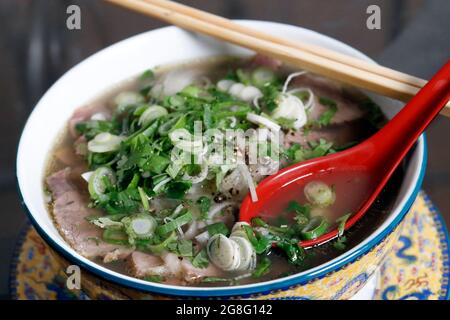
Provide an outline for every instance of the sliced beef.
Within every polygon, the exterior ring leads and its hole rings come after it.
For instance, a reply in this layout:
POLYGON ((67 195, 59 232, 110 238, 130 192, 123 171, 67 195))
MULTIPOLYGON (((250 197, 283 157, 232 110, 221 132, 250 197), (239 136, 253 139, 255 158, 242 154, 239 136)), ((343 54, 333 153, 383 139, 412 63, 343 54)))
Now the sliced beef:
POLYGON ((279 69, 282 65, 283 63, 279 60, 260 54, 256 54, 252 59, 250 63, 251 68, 252 67, 265 67, 275 71, 279 69))
POLYGON ((203 278, 208 277, 219 277, 221 274, 220 270, 211 263, 205 268, 198 268, 194 267, 190 261, 186 259, 182 259, 181 266, 184 278, 188 283, 196 282, 203 278))
POLYGON ((108 251, 108 252, 103 258, 103 262, 105 263, 109 263, 120 260, 124 260, 128 258, 128 257, 134 250, 134 248, 127 248, 120 246, 112 251, 108 251))
POLYGON ((334 147, 341 147, 353 143, 358 143, 363 141, 369 137, 373 133, 371 125, 366 121, 360 120, 362 121, 354 121, 344 125, 331 125, 326 127, 313 129, 306 134, 302 131, 292 132, 286 135, 285 143, 285 147, 289 147, 294 143, 298 143, 304 147, 309 147, 309 142, 318 142, 321 138, 328 142, 332 142, 334 147))
POLYGON ((134 276, 140 278, 151 275, 169 275, 164 265, 164 261, 158 256, 147 254, 141 252, 135 251, 129 257, 128 264, 129 272, 134 276))
POLYGON ((323 138, 328 142, 332 142, 335 147, 343 146, 349 143, 364 141, 371 134, 373 129, 367 121, 361 120, 357 121, 353 121, 346 124, 340 124, 332 125, 321 128, 312 129, 306 134, 302 131, 290 131, 285 137, 285 147, 288 147, 294 143, 298 143, 304 147, 308 147, 308 142, 316 142, 323 138))
POLYGON ((71 174, 71 170, 67 168, 53 174, 47 178, 47 185, 52 194, 53 200, 53 215, 55 223, 60 233, 73 249, 85 257, 91 259, 99 257, 104 258, 105 262, 110 262, 116 259, 125 259, 133 250, 127 247, 109 244, 101 240, 102 230, 88 222, 86 218, 93 215, 99 216, 103 214, 98 210, 92 209, 88 207, 89 200, 87 195, 81 192, 79 187, 77 187, 77 181, 71 174))
POLYGON ((320 97, 328 98, 336 102, 337 106, 337 111, 331 120, 331 124, 341 124, 357 120, 363 118, 365 115, 365 111, 359 107, 357 103, 348 97, 345 93, 342 86, 334 81, 310 74, 306 74, 293 79, 291 83, 290 88, 296 88, 303 87, 310 88, 313 92, 315 96, 315 101, 313 106, 308 113, 308 120, 317 120, 329 107, 320 103, 320 97))
POLYGON ((94 114, 102 114, 104 118, 108 119, 111 115, 111 111, 103 104, 98 103, 94 103, 80 108, 75 111, 69 121, 69 130, 73 138, 74 137, 78 137, 79 135, 75 128, 76 124, 85 121, 89 120, 94 114))
POLYGON ((140 278, 153 275, 167 277, 171 284, 175 284, 194 283, 205 277, 220 276, 220 272, 215 266, 211 264, 206 268, 195 268, 188 259, 180 258, 176 255, 172 253, 166 253, 160 256, 134 251, 129 257, 128 264, 130 273, 134 276, 140 278))

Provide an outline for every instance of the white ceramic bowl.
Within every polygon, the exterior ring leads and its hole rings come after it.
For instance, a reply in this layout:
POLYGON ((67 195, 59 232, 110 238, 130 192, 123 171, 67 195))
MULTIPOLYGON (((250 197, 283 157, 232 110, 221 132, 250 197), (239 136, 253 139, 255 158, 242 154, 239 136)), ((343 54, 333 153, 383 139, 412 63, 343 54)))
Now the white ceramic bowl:
MULTIPOLYGON (((267 282, 233 287, 199 288, 181 287, 152 283, 137 279, 112 271, 89 260, 76 253, 62 238, 55 227, 44 203, 44 173, 49 152, 75 109, 90 101, 113 86, 147 69, 160 65, 219 55, 247 55, 252 52, 213 39, 190 33, 174 27, 167 27, 134 36, 100 51, 77 65, 61 77, 46 93, 41 99, 30 116, 21 137, 17 159, 17 175, 20 191, 31 221, 42 236, 57 252, 72 262, 90 271, 95 275, 118 284, 148 292, 180 296, 242 296, 272 292, 300 286, 315 279, 320 279, 361 259, 392 232, 401 221, 416 197, 421 185, 426 159, 425 139, 421 137, 411 157, 403 183, 399 187, 399 192, 394 208, 385 222, 364 241, 354 248, 329 262, 296 275, 267 282)), ((312 31, 293 26, 270 22, 254 21, 239 21, 241 24, 293 40, 297 40, 319 45, 366 60, 371 59, 356 50, 338 41, 312 31)), ((371 95, 389 118, 401 108, 402 104, 387 98, 371 95)))

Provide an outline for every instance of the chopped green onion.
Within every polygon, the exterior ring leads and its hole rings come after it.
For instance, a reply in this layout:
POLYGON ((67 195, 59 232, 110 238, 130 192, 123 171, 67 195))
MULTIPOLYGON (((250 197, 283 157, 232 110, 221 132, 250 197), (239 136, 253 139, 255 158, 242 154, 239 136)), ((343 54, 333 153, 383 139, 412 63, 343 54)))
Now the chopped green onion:
POLYGON ((156 220, 151 216, 147 214, 139 214, 134 216, 125 218, 121 221, 125 226, 125 231, 131 239, 131 244, 133 241, 133 239, 147 239, 151 238, 154 234, 157 224, 156 220))
POLYGON ((302 247, 298 245, 298 241, 295 239, 293 239, 289 241, 285 240, 276 242, 278 248, 279 248, 284 251, 288 258, 289 262, 295 265, 301 265, 303 262, 306 255, 305 251, 302 247))
POLYGON ((259 87, 263 87, 267 84, 271 83, 276 79, 275 75, 273 71, 267 68, 263 67, 259 67, 253 71, 251 77, 253 84, 259 87))
POLYGON ((140 75, 139 80, 143 81, 144 80, 149 80, 149 79, 153 80, 155 76, 153 71, 150 69, 149 69, 145 71, 140 75))
POLYGON ((347 238, 345 236, 341 236, 333 242, 333 247, 338 250, 343 251, 341 250, 345 250, 346 246, 347 238))
POLYGON ((256 217, 252 219, 252 225, 259 227, 268 227, 268 225, 263 219, 259 217, 256 217))
POLYGON ((248 239, 254 248, 257 254, 261 254, 267 250, 271 245, 271 243, 269 239, 260 235, 259 233, 255 232, 254 231, 251 227, 247 225, 243 225, 242 227, 246 233, 248 239))
POLYGON ((303 205, 296 201, 290 201, 288 205, 287 210, 289 212, 294 212, 300 214, 302 214, 308 217, 309 217, 311 208, 309 205, 303 205))
POLYGON ((172 181, 167 184, 166 192, 166 196, 171 199, 182 199, 186 193, 192 186, 192 182, 188 181, 172 181))
POLYGON ((104 167, 100 167, 92 174, 89 180, 88 190, 90 194, 93 199, 100 199, 105 194, 107 187, 108 183, 113 186, 116 182, 116 178, 114 172, 110 168, 104 167))
POLYGON ((208 212, 210 211, 211 205, 211 199, 206 196, 201 196, 197 201, 197 203, 199 206, 202 220, 206 220, 208 217, 208 212))
POLYGON ((338 228, 338 237, 341 237, 343 234, 345 230, 345 225, 347 221, 351 216, 352 215, 351 213, 347 213, 336 220, 337 223, 339 223, 338 228))
POLYGON ((201 90, 199 87, 193 86, 192 85, 184 88, 180 93, 191 97, 198 98, 200 94, 201 90))
POLYGON ((160 174, 164 172, 164 171, 168 166, 171 162, 171 161, 168 157, 160 155, 154 155, 150 157, 150 159, 140 168, 145 171, 157 174, 160 174))
POLYGON ((153 121, 159 118, 166 116, 168 113, 167 109, 163 107, 157 105, 153 105, 149 107, 142 114, 139 119, 139 124, 144 127, 151 123, 153 121))
POLYGON ((147 211, 150 209, 148 197, 143 188, 139 187, 138 188, 138 189, 141 199, 144 209, 147 211))
POLYGON ((192 265, 197 268, 204 268, 208 267, 209 263, 209 261, 206 249, 202 249, 194 258, 192 261, 192 265))
POLYGON ((173 242, 177 239, 177 236, 175 232, 172 232, 164 241, 158 244, 152 245, 147 245, 146 248, 147 249, 153 253, 158 254, 166 250, 167 246, 173 242))
POLYGON ((164 278, 162 276, 158 275, 148 275, 150 276, 146 276, 142 279, 149 282, 154 282, 159 283, 164 281, 164 278))
POLYGON ((323 182, 319 181, 312 181, 307 184, 304 188, 304 193, 307 199, 311 204, 316 205, 320 207, 326 207, 330 206, 335 202, 336 196, 333 188, 329 186, 323 182))
POLYGON ((232 279, 227 278, 213 277, 204 277, 201 281, 201 282, 206 283, 226 282, 231 282, 234 280, 232 279))
POLYGON ((188 240, 180 240, 178 243, 177 247, 177 251, 179 255, 179 256, 188 257, 192 257, 193 255, 193 245, 192 241, 188 240))
POLYGON ((120 136, 114 135, 108 132, 103 132, 96 135, 94 139, 88 142, 88 151, 95 153, 106 153, 113 152, 119 150, 121 143, 126 139, 120 136))
POLYGON ((211 237, 216 234, 222 234, 226 236, 228 236, 230 232, 227 226, 222 222, 216 222, 218 223, 211 224, 207 226, 207 230, 209 234, 211 237))
POLYGON ((139 173, 135 173, 133 176, 133 177, 127 188, 129 190, 135 189, 139 186, 138 185, 140 179, 140 175, 139 173))
POLYGON ((302 238, 306 240, 310 240, 315 239, 321 236, 327 232, 329 225, 329 224, 326 220, 321 217, 313 217, 309 222, 302 230, 301 232, 302 238))
POLYGON ((252 277, 257 278, 258 278, 266 274, 270 271, 271 262, 269 258, 267 257, 262 257, 262 259, 258 262, 257 266, 252 274, 252 277))
POLYGON ((188 211, 187 212, 173 220, 163 225, 157 227, 156 232, 161 235, 163 235, 173 231, 181 227, 182 226, 191 222, 193 218, 191 213, 192 212, 188 211))
POLYGON ((120 228, 113 227, 109 227, 104 230, 103 235, 103 239, 104 241, 112 244, 121 245, 127 245, 129 244, 128 239, 128 235, 120 228))
POLYGON ((108 217, 97 217, 99 218, 89 219, 88 221, 93 224, 101 228, 116 227, 122 227, 123 225, 121 222, 115 221, 111 219, 108 217))
POLYGON ((173 95, 175 96, 171 96, 168 98, 168 102, 172 108, 178 109, 184 106, 185 100, 185 98, 179 95, 173 95))
POLYGON ((332 119, 337 111, 338 109, 336 102, 330 99, 323 97, 319 97, 319 102, 323 105, 328 107, 328 109, 322 113, 317 121, 318 125, 321 126, 326 126, 330 124, 332 119))

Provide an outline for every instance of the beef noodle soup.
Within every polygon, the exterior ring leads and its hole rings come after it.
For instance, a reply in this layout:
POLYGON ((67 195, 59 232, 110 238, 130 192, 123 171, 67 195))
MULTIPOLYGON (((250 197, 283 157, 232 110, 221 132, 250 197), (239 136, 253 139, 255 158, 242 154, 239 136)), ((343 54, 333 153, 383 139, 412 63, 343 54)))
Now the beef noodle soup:
MULTIPOLYGON (((258 200, 255 188, 262 179, 286 166, 346 149, 365 139, 382 127, 386 120, 377 105, 361 92, 313 74, 292 69, 276 61, 258 55, 251 58, 217 58, 146 71, 75 111, 68 123, 67 128, 51 154, 45 184, 49 195, 48 208, 61 235, 79 254, 109 268, 147 281, 178 285, 207 286, 234 285, 265 281, 300 272, 334 258, 358 244, 383 222, 393 205, 403 171, 399 169, 366 215, 357 224, 334 240, 319 247, 304 250, 298 241, 317 238, 334 226, 340 228, 357 208, 352 207, 354 195, 336 191, 333 182, 313 181, 302 190, 292 190, 294 201, 279 201, 266 208, 249 224, 238 222, 239 205, 248 193, 254 202, 258 200), (275 219, 272 214, 276 211, 283 213, 275 219)), ((364 183, 343 178, 346 183, 364 183)))

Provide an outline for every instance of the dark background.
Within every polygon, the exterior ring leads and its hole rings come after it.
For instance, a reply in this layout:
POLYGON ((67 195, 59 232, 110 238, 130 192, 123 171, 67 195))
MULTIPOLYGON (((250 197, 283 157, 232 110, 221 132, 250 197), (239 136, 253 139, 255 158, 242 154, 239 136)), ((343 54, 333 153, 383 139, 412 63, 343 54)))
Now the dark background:
MULTIPOLYGON (((93 53, 113 43, 140 32, 164 26, 162 22, 114 7, 99 0, 50 0, 1 0, 0 5, 0 223, 0 298, 8 298, 8 282, 10 263, 18 234, 26 222, 26 218, 21 208, 16 189, 15 174, 15 155, 20 132, 28 115, 39 98, 52 83, 71 67, 93 53), (74 3, 81 7, 82 30, 70 31, 66 28, 66 7, 74 3)), ((231 18, 254 19, 276 21, 305 27, 339 39, 364 52, 384 65, 428 79, 450 56, 450 1, 446 0, 200 0, 181 2, 231 18), (366 26, 366 8, 372 4, 380 5, 382 12, 382 30, 368 30, 366 26)), ((429 163, 424 187, 450 224, 450 143, 450 119, 440 117, 428 128, 429 163)))

